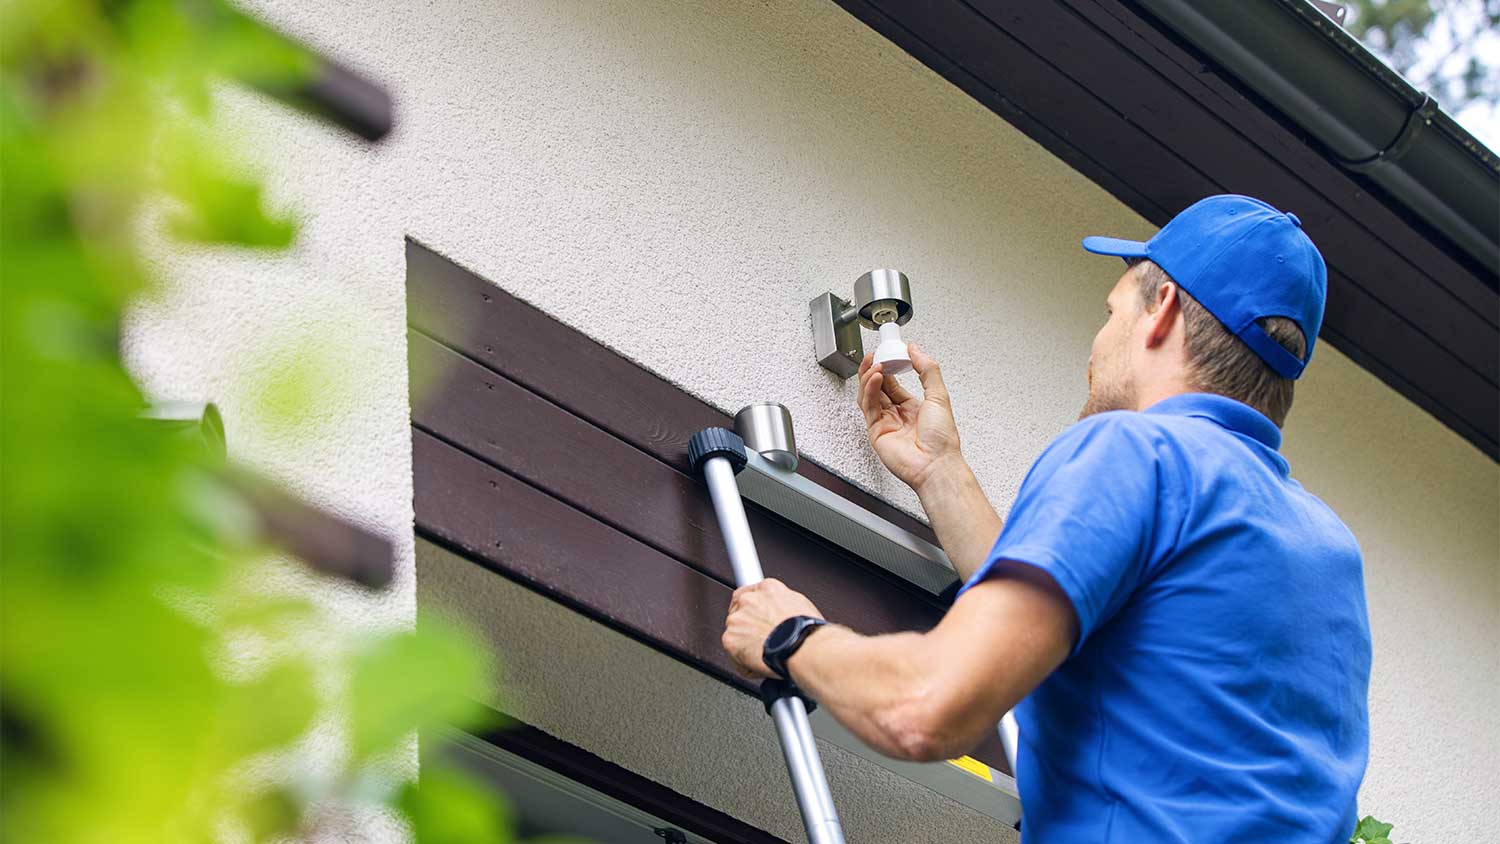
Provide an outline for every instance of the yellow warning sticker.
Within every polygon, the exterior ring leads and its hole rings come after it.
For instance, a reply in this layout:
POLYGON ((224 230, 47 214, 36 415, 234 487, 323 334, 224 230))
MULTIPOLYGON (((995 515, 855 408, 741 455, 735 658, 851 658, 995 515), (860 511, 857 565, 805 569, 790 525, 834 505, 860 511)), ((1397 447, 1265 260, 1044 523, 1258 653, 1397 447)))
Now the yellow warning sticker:
POLYGON ((957 759, 948 760, 949 763, 973 775, 993 783, 993 777, 989 766, 966 755, 957 759))

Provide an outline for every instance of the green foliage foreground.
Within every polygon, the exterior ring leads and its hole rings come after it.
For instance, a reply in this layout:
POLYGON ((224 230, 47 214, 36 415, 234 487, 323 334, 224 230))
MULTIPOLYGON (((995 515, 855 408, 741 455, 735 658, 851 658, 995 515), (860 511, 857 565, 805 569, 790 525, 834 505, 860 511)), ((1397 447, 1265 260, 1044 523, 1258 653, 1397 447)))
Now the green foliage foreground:
POLYGON ((1394 826, 1377 820, 1372 816, 1365 816, 1359 823, 1349 839, 1350 844, 1394 844, 1389 836, 1394 826))
POLYGON ((0 136, 3 395, 0 490, 0 718, 0 838, 12 842, 128 844, 323 839, 382 816, 401 818, 427 843, 509 841, 507 810, 498 797, 439 770, 418 793, 389 772, 410 761, 412 730, 465 717, 489 682, 474 641, 454 630, 352 633, 305 595, 323 588, 232 525, 236 504, 216 480, 222 469, 204 449, 141 422, 143 399, 120 361, 119 330, 126 306, 153 288, 137 245, 144 208, 166 208, 167 236, 230 248, 282 249, 292 241, 296 225, 263 211, 260 184, 232 168, 210 120, 211 86, 228 82, 294 85, 314 70, 314 56, 218 2, 10 2, 3 4, 0 136), (312 745, 343 748, 338 759, 308 763, 312 745), (303 588, 268 589, 268 580, 300 580, 303 588))

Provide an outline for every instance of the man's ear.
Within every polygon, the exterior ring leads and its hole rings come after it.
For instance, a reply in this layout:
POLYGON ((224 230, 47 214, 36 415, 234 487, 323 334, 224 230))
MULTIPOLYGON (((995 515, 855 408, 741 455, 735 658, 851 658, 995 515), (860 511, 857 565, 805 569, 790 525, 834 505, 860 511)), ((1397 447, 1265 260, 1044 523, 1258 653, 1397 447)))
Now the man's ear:
POLYGON ((1160 285, 1153 306, 1144 315, 1148 325, 1146 340, 1147 348, 1156 348, 1168 339, 1181 311, 1179 289, 1175 283, 1168 281, 1160 285))

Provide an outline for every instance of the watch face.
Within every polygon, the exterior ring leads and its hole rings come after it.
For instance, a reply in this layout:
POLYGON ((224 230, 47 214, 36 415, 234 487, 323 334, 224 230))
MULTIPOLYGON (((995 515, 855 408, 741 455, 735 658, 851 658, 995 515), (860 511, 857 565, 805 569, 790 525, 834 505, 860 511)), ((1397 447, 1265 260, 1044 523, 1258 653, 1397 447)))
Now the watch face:
POLYGON ((765 642, 766 647, 772 650, 782 648, 790 642, 799 626, 795 623, 797 619, 788 619, 775 627, 765 642))

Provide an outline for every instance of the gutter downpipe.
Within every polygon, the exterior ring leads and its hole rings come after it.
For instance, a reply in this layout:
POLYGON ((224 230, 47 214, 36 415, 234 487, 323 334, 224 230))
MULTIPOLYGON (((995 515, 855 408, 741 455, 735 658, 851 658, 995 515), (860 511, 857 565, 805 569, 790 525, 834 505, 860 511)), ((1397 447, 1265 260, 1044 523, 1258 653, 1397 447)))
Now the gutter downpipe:
POLYGON ((1339 166, 1369 178, 1405 207, 1451 240, 1482 271, 1481 278, 1491 289, 1500 288, 1500 158, 1456 122, 1427 95, 1418 91, 1306 0, 1255 0, 1251 2, 1202 2, 1198 0, 1136 0, 1141 6, 1215 60, 1325 146, 1339 166))

